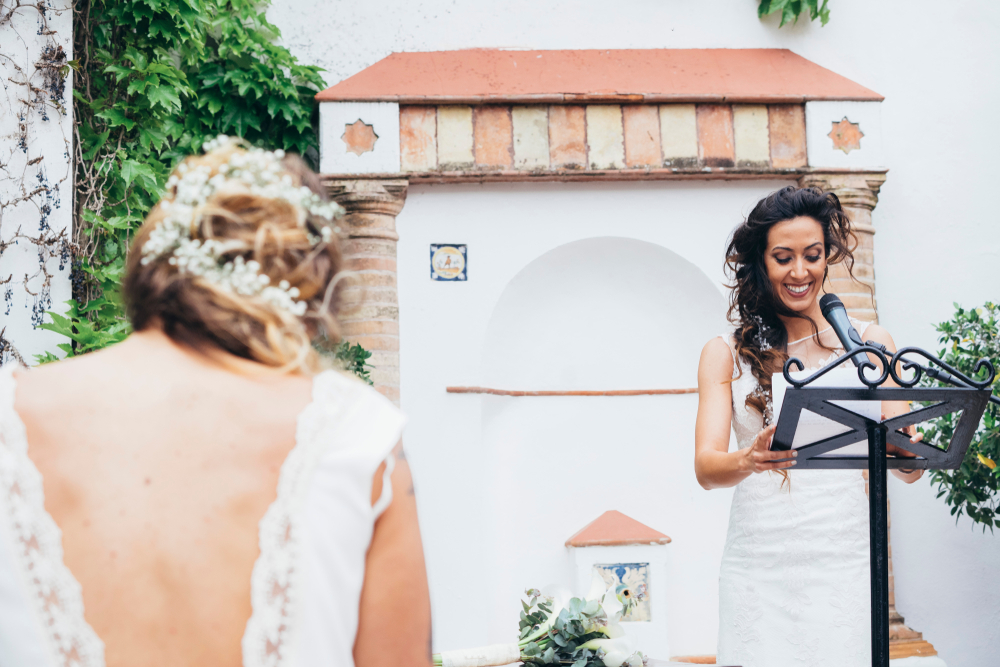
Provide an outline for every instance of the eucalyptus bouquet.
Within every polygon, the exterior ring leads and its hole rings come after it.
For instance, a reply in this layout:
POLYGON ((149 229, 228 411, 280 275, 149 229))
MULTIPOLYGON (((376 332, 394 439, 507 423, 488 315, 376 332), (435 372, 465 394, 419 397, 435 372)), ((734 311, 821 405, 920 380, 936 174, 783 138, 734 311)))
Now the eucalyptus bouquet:
POLYGON ((648 659, 635 649, 633 639, 626 634, 619 621, 645 593, 643 589, 633 591, 622 585, 609 588, 595 572, 590 592, 585 598, 572 597, 565 590, 550 587, 542 591, 528 588, 520 617, 518 642, 458 651, 450 651, 433 655, 434 665, 444 667, 492 667, 519 662, 537 664, 558 664, 576 667, 643 667, 648 659))

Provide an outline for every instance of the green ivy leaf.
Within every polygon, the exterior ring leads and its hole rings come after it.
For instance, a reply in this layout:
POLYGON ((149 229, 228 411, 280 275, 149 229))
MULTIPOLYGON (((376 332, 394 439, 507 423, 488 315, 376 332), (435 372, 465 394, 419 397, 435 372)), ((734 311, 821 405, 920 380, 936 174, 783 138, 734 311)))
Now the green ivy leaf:
POLYGON ((154 87, 150 88, 147 97, 151 106, 159 105, 168 110, 181 110, 181 101, 177 93, 172 86, 164 85, 154 87))
POLYGON ((153 127, 146 128, 142 127, 139 131, 139 141, 141 146, 146 149, 152 147, 159 150, 168 139, 166 131, 153 127))
POLYGON ((249 127, 260 131, 260 121, 259 117, 246 107, 239 103, 233 103, 223 115, 222 120, 222 132, 232 134, 241 137, 245 136, 249 127))
POLYGON ((136 178, 144 177, 155 182, 155 176, 152 170, 148 165, 140 163, 134 160, 123 160, 121 168, 121 173, 127 188, 136 178))
POLYGON ((98 135, 92 135, 85 144, 85 146, 89 146, 82 155, 82 159, 85 161, 89 161, 93 159, 98 151, 103 147, 111 133, 111 130, 107 130, 98 135))
POLYGON ((131 131, 135 125, 135 121, 126 117, 122 111, 116 108, 110 108, 97 113, 96 116, 106 120, 111 127, 117 127, 121 126, 125 127, 126 131, 131 131))

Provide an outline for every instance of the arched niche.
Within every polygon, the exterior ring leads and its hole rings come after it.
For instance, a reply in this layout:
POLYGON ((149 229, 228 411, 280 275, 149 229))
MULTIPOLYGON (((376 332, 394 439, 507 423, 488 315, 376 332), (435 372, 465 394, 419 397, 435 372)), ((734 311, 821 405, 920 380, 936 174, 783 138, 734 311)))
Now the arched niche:
MULTIPOLYGON (((616 509, 671 536, 669 581, 651 582, 651 592, 666 601, 671 647, 695 653, 715 650, 718 566, 725 538, 729 492, 705 493, 696 483, 693 466, 696 394, 687 395, 510 397, 482 396, 482 469, 471 470, 483 490, 490 597, 481 610, 489 619, 489 641, 501 641, 519 607, 518 599, 525 587, 559 582, 571 586, 568 558, 562 541, 607 510, 616 509)), ((492 388, 522 390, 595 390, 679 388, 695 387, 699 353, 707 340, 726 331, 724 294, 700 269, 676 253, 658 245, 630 238, 602 237, 577 241, 552 249, 526 266, 506 286, 494 309, 484 341, 481 384, 492 388)))
POLYGON ((641 389, 694 386, 699 351, 709 337, 724 332, 725 299, 718 288, 699 268, 671 250, 649 242, 619 237, 598 237, 569 243, 547 252, 526 266, 507 284, 491 316, 484 342, 482 376, 484 386, 509 389, 552 390, 641 389))

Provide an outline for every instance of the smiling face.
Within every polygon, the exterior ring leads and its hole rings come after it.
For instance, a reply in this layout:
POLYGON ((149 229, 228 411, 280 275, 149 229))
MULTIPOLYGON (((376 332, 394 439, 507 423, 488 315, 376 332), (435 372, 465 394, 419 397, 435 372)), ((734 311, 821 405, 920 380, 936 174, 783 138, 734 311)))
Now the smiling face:
POLYGON ((765 257, 765 266, 775 293, 788 308, 800 313, 815 307, 827 266, 823 229, 820 223, 811 217, 801 216, 777 223, 769 229, 765 257))

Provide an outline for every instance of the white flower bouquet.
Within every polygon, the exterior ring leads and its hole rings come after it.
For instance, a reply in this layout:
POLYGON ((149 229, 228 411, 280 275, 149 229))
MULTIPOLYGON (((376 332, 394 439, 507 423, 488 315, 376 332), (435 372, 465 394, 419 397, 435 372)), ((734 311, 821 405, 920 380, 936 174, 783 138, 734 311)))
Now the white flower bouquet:
POLYGON ((590 591, 585 598, 572 597, 560 588, 530 589, 526 591, 527 601, 522 601, 523 610, 520 614, 520 633, 518 642, 457 651, 444 652, 433 656, 434 664, 441 667, 493 667, 515 663, 571 665, 575 667, 644 667, 648 659, 635 648, 632 638, 626 634, 619 621, 645 593, 643 589, 633 591, 622 585, 608 588, 599 575, 595 573, 590 591))

